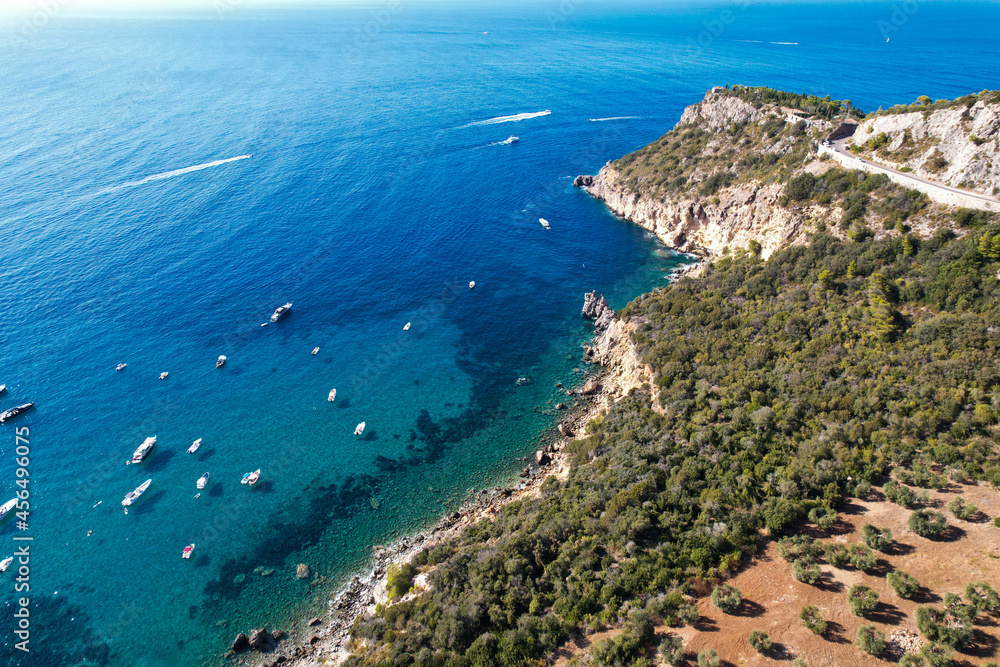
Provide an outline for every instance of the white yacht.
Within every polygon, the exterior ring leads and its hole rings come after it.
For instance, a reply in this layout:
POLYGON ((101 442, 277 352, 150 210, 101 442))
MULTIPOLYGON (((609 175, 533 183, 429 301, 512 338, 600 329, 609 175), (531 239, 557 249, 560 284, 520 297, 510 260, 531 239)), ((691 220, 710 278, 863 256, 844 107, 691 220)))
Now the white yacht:
POLYGON ((134 451, 132 458, 132 463, 139 463, 144 460, 156 443, 156 435, 146 438, 142 444, 134 451))

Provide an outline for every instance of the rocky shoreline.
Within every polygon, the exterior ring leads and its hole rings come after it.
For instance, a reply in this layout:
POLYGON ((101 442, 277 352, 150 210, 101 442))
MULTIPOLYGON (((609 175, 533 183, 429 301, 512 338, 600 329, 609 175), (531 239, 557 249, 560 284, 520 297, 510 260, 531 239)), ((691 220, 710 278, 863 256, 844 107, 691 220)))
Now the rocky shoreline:
POLYGON ((386 578, 390 564, 406 562, 420 551, 457 535, 468 526, 483 520, 492 520, 506 504, 519 500, 539 496, 543 480, 552 475, 565 480, 571 467, 566 447, 567 439, 586 437, 586 426, 615 400, 650 380, 652 372, 639 359, 630 338, 633 325, 619 320, 601 295, 586 294, 583 315, 595 321, 595 336, 585 348, 585 361, 600 365, 599 370, 588 377, 578 389, 568 389, 556 384, 570 398, 578 398, 578 403, 571 407, 560 404, 568 412, 557 428, 562 439, 539 450, 520 474, 521 482, 513 488, 499 486, 479 491, 458 510, 446 515, 431 529, 401 539, 390 545, 373 547, 373 563, 365 572, 354 576, 331 597, 326 616, 301 620, 286 632, 255 628, 249 636, 238 635, 226 657, 234 664, 246 667, 306 667, 342 665, 349 655, 350 629, 357 616, 374 611, 376 605, 387 603, 386 578))

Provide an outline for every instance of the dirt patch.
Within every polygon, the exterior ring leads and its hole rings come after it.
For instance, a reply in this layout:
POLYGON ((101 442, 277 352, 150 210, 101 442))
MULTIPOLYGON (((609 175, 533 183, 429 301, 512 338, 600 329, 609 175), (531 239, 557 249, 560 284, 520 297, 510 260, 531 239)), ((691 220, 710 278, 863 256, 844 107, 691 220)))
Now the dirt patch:
MULTIPOLYGON (((831 535, 816 530, 814 526, 803 526, 803 530, 824 542, 861 543, 860 529, 866 523, 891 529, 896 542, 890 554, 879 553, 878 569, 871 574, 823 565, 823 585, 813 586, 796 581, 791 574, 792 566, 780 557, 773 541, 750 565, 729 582, 743 591, 744 603, 735 615, 726 615, 715 609, 706 597, 697 601, 701 617, 695 626, 682 628, 657 627, 658 636, 673 634, 682 636, 691 665, 700 650, 713 648, 729 666, 789 664, 796 657, 804 658, 810 667, 884 666, 896 664, 890 653, 876 658, 865 653, 853 643, 858 627, 872 622, 900 652, 923 643, 913 617, 917 606, 940 603, 946 592, 962 593, 966 582, 984 581, 1000 586, 1000 529, 992 524, 992 518, 1000 515, 1000 494, 986 485, 951 485, 947 492, 930 492, 931 499, 947 517, 959 537, 950 541, 932 541, 916 535, 906 527, 911 511, 889 502, 852 500, 831 535), (881 605, 869 620, 850 613, 846 591, 855 584, 867 585, 878 593, 881 605), (923 587, 921 600, 899 599, 890 588, 884 575, 899 568, 914 576, 923 587), (956 519, 942 507, 958 494, 978 506, 990 521, 969 522, 956 519), (829 630, 820 637, 805 628, 798 615, 804 605, 817 605, 827 619, 829 630), (775 643, 768 655, 760 655, 749 645, 748 636, 752 630, 765 630, 775 643)), ((988 615, 977 619, 977 646, 954 654, 954 665, 980 665, 1000 657, 1000 618, 988 615)), ((566 665, 587 648, 568 647, 554 664, 566 665)))

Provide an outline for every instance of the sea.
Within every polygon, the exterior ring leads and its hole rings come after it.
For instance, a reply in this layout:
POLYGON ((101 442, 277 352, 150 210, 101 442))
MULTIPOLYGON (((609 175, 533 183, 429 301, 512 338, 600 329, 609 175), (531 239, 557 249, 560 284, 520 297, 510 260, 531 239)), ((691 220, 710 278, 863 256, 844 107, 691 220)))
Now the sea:
POLYGON ((20 495, 25 504, 0 522, 0 557, 21 554, 0 577, 0 665, 217 666, 237 631, 300 628, 302 618, 323 613, 338 587, 371 562, 372 548, 427 528, 483 488, 516 483, 525 457, 551 438, 565 397, 555 386, 579 383, 588 371, 580 348, 593 331, 580 314, 584 293, 596 289, 616 308, 668 282, 689 261, 573 186, 573 179, 662 136, 711 86, 743 83, 847 99, 865 110, 1000 87, 1000 4, 968 2, 679 4, 565 0, 489 3, 261 4, 221 0, 162 9, 48 1, 0 14, 0 380, 0 409, 33 400, 34 410, 0 427, 0 501, 20 495), (145 462, 128 465, 132 451, 153 434, 157 443, 145 462), (125 514, 121 499, 148 478, 152 484, 125 514), (273 310, 288 301, 292 311, 265 327, 273 310), (239 483, 246 472, 261 470, 253 487, 239 483), (298 564, 309 565, 310 578, 296 579, 298 564))

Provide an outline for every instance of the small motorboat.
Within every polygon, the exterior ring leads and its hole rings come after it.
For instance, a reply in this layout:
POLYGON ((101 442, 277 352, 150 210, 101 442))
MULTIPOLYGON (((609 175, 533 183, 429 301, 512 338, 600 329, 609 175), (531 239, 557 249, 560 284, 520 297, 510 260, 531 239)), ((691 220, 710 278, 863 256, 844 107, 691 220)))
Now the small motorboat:
POLYGON ((320 349, 319 347, 315 347, 312 351, 312 353, 310 354, 314 355, 318 354, 318 353, 320 349))
POLYGON ((194 543, 188 545, 183 549, 182 554, 182 559, 189 559, 195 547, 194 543))
POLYGON ((159 375, 159 379, 163 380, 167 378, 169 373, 167 372, 163 372, 159 375))
POLYGON ((208 472, 204 473, 197 481, 196 485, 199 490, 204 489, 210 476, 208 472))
POLYGON ((255 484, 258 480, 260 476, 260 468, 255 471, 246 473, 241 480, 241 484, 246 484, 251 486, 255 484))
POLYGON ((366 422, 362 422, 357 425, 357 426, 354 432, 355 435, 358 436, 362 435, 366 427, 366 422))
POLYGON ((5 503, 0 507, 0 520, 12 509, 16 506, 17 502, 17 498, 13 498, 5 503))
POLYGON ((34 406, 34 402, 30 402, 4 411, 0 414, 0 424, 19 415, 29 410, 34 406))
POLYGON ((270 319, 270 322, 275 322, 290 310, 292 306, 292 302, 288 302, 275 310, 270 319))
POLYGON ((227 358, 225 355, 220 355, 217 360, 216 365, 217 368, 220 368, 226 364, 227 358))
POLYGON ((3 393, 6 389, 6 385, 0 385, 0 393, 3 393))
POLYGON ((196 452, 202 443, 202 438, 199 438, 193 442, 191 446, 187 449, 187 453, 192 454, 196 452))
POLYGON ((10 565, 13 561, 13 557, 8 557, 0 561, 0 572, 4 572, 10 565))
POLYGON ((131 461, 134 464, 142 462, 146 457, 154 446, 156 442, 156 435, 146 438, 142 444, 137 448, 133 454, 131 461))
POLYGON ((260 324, 261 327, 265 327, 268 326, 269 323, 267 322, 260 324))
POLYGON ((520 142, 519 141, 519 137, 511 135, 508 139, 507 139, 500 143, 505 145, 509 145, 520 142))
POLYGON ((329 392, 328 397, 328 401, 330 402, 334 402, 336 398, 336 387, 329 392))
POLYGON ((543 218, 539 218, 539 221, 542 226, 546 229, 550 229, 550 225, 548 221, 547 220, 543 218))
POLYGON ((148 488, 151 482, 151 479, 147 479, 144 483, 125 496, 122 502, 122 505, 127 508, 135 502, 148 488))
POLYGON ((475 281, 470 281, 469 286, 470 289, 474 289, 476 284, 475 281))
POLYGON ((403 329, 404 331, 408 331, 410 328, 411 324, 412 323, 408 322, 404 325, 403 329))
POLYGON ((125 363, 119 363, 116 367, 115 371, 120 371, 126 368, 127 364, 125 363))

